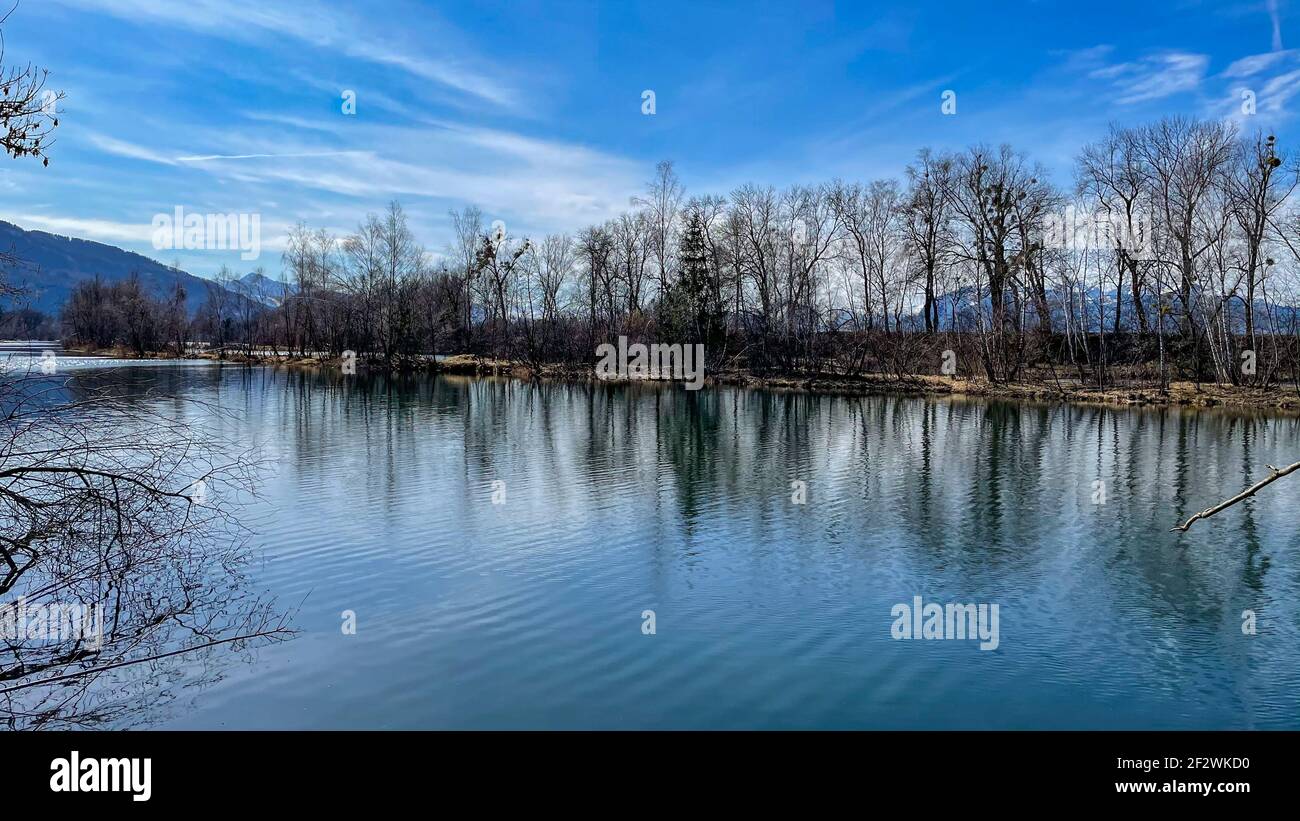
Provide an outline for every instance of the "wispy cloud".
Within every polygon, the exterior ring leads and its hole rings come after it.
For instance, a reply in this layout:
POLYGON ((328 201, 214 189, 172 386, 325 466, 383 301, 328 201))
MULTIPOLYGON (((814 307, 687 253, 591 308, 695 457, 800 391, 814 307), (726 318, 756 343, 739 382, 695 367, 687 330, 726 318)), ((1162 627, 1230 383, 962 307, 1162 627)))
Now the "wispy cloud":
POLYGON ((507 108, 515 106, 518 98, 515 92, 506 88, 493 79, 474 72, 454 63, 418 57, 392 50, 391 45, 361 41, 346 45, 348 55, 375 63, 397 67, 419 78, 429 80, 507 108))
POLYGON ((240 154, 217 154, 182 156, 174 158, 176 162, 189 163, 198 163, 227 160, 278 159, 295 158, 336 157, 354 155, 368 155, 372 152, 358 151, 319 151, 313 152, 258 153, 240 154))
POLYGON ((231 160, 278 159, 289 159, 367 155, 372 152, 351 150, 335 151, 305 151, 228 154, 209 154, 172 156, 158 150, 95 132, 90 132, 87 136, 88 141, 97 148, 110 155, 146 161, 169 166, 231 160))
POLYGON ((1100 44, 1099 45, 1087 48, 1052 52, 1053 56, 1065 57, 1060 69, 1068 73, 1089 73, 1105 66, 1107 58, 1114 50, 1114 45, 1100 44))
MULTIPOLYGON (((235 210, 272 212, 286 222, 319 217, 300 206, 321 196, 344 199, 330 207, 355 217, 393 197, 402 198, 413 212, 423 204, 427 212, 439 213, 471 202, 523 229, 534 233, 567 230, 614 216, 640 188, 649 168, 620 155, 560 139, 537 137, 509 130, 428 117, 409 127, 338 117, 339 127, 326 130, 301 129, 302 140, 286 139, 284 116, 250 117, 248 127, 215 132, 200 125, 174 124, 166 138, 177 142, 206 143, 204 152, 184 152, 97 133, 90 134, 89 143, 112 157, 124 157, 211 175, 220 185, 210 188, 235 210)), ((197 185, 193 177, 186 177, 161 197, 164 203, 197 185)), ((132 209, 143 214, 159 207, 156 190, 132 209)))
MULTIPOLYGON (((1256 2, 1207 26, 1207 14, 1170 15, 1135 6, 1131 26, 1114 27, 1112 14, 1075 16, 1066 32, 1059 14, 1028 15, 1017 24, 1016 47, 998 53, 960 33, 983 20, 977 8, 945 3, 947 26, 935 27, 925 4, 883 12, 851 4, 768 11, 736 23, 734 10, 671 0, 660 15, 613 5, 593 24, 591 10, 577 3, 475 7, 416 0, 52 0, 26 4, 5 26, 12 54, 50 67, 68 106, 49 168, 14 162, 0 171, 0 190, 21 223, 116 243, 158 258, 143 232, 153 214, 181 205, 206 212, 260 212, 264 229, 298 222, 345 232, 392 199, 401 200, 421 241, 438 248, 449 236, 447 210, 474 203, 518 233, 573 232, 624 211, 659 159, 673 159, 690 193, 722 193, 747 180, 778 185, 832 178, 896 177, 923 145, 942 150, 1007 140, 1067 180, 1076 149, 1115 121, 1138 123, 1170 112, 1242 118, 1245 127, 1274 129, 1300 97, 1300 52, 1280 49, 1282 3, 1256 2), (655 117, 640 114, 640 93, 650 87, 660 94, 655 117), (939 94, 950 87, 962 98, 956 117, 941 111, 939 94), (356 92, 356 114, 340 108, 343 90, 356 92)), ((210 254, 185 259, 210 275, 223 260, 210 254)))
POLYGON ((151 242, 152 228, 149 222, 135 223, 117 222, 101 219, 43 215, 38 213, 23 213, 5 212, 0 218, 28 229, 36 229, 58 234, 113 243, 129 244, 151 242))
POLYGON ((1300 50, 1283 50, 1244 57, 1232 62, 1219 77, 1228 82, 1224 94, 1210 109, 1210 114, 1234 120, 1245 126, 1254 127, 1250 121, 1259 114, 1267 117, 1269 127, 1275 128, 1280 122, 1291 118, 1290 103, 1300 91, 1300 50))
POLYGON ((1181 52, 1170 52, 1128 62, 1096 68, 1090 72, 1089 77, 1109 81, 1118 93, 1116 103, 1127 105, 1159 99, 1182 93, 1196 90, 1204 77, 1209 60, 1206 55, 1181 52))
POLYGON ((106 14, 135 23, 162 23, 225 39, 247 40, 252 32, 258 31, 292 38, 319 48, 333 50, 352 58, 400 69, 421 80, 428 80, 500 107, 509 108, 517 104, 520 98, 515 90, 487 72, 469 67, 464 60, 411 54, 402 50, 391 37, 379 37, 366 32, 360 20, 346 19, 311 0, 295 0, 287 5, 271 0, 78 0, 55 0, 66 5, 106 14))
POLYGON ((1223 78, 1234 79, 1242 79, 1252 77, 1296 56, 1296 52, 1283 50, 1264 53, 1245 57, 1232 62, 1222 74, 1223 78))
POLYGON ((440 203, 443 209, 462 202, 475 202, 494 214, 538 230, 558 230, 611 217, 639 187, 647 169, 627 159, 563 141, 539 139, 507 131, 440 122, 436 128, 373 127, 366 129, 364 142, 384 145, 384 151, 288 152, 266 157, 255 151, 232 156, 249 157, 249 163, 210 162, 199 165, 218 177, 281 191, 285 186, 350 198, 373 204, 392 197, 440 203))
POLYGON ((1267 4, 1272 26, 1272 49, 1279 52, 1282 48, 1279 6, 1277 0, 1267 0, 1267 4))
POLYGON ((1300 92, 1300 70, 1295 70, 1270 78, 1264 85, 1259 97, 1260 109, 1267 113, 1274 114, 1282 114, 1286 112, 1288 102, 1300 92))
POLYGON ((86 136, 90 143, 101 151, 114 156, 140 160, 166 165, 176 165, 178 161, 152 149, 102 134, 91 132, 86 136))

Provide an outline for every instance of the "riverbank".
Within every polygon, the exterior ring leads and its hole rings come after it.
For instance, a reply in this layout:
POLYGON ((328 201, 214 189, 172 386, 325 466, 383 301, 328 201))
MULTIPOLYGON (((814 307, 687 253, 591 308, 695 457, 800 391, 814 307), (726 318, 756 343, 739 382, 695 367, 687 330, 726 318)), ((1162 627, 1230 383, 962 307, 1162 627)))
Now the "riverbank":
POLYGON ((157 351, 141 356, 134 351, 122 347, 98 348, 87 346, 68 346, 61 349, 65 355, 119 359, 198 360, 218 361, 235 364, 283 366, 318 368, 339 366, 339 360, 321 356, 295 356, 262 352, 250 354, 242 351, 230 350, 219 352, 208 349, 189 349, 181 356, 172 351, 157 351))
MULTIPOLYGON (((1300 412, 1300 393, 1278 387, 1264 389, 1207 383, 1173 382, 1165 392, 1154 386, 1113 387, 1103 390, 1074 383, 993 383, 983 379, 922 375, 900 377, 878 374, 853 377, 830 375, 762 375, 738 371, 717 373, 706 377, 706 383, 734 385, 751 388, 835 395, 874 395, 881 394, 968 397, 1014 401, 1052 401, 1068 403, 1165 407, 1225 407, 1300 412)), ((548 365, 535 369, 519 363, 499 362, 468 355, 455 355, 438 362, 440 372, 468 375, 497 375, 530 378, 600 381, 591 370, 572 366, 548 365)))
MULTIPOLYGON (((1300 413, 1300 394, 1293 386, 1262 388, 1173 381, 1166 392, 1157 386, 1136 384, 1102 389, 1086 386, 1077 381, 993 383, 984 379, 927 375, 898 376, 871 374, 851 377, 835 375, 756 374, 742 371, 729 371, 707 375, 705 384, 723 384, 760 389, 834 395, 897 395, 965 397, 1011 401, 1064 402, 1075 404, 1205 408, 1216 407, 1300 413)), ((454 354, 437 359, 428 355, 398 362, 390 369, 399 372, 434 371, 457 375, 596 382, 652 381, 636 379, 600 380, 591 368, 564 364, 529 365, 521 362, 492 359, 470 354, 454 354)), ((263 353, 189 351, 184 358, 278 367, 321 369, 342 367, 339 358, 263 353)), ((121 350, 70 349, 66 351, 80 355, 136 358, 133 353, 121 350)), ((374 366, 361 360, 357 367, 374 371, 374 366)), ((156 354, 153 358, 178 358, 173 354, 156 354)))
POLYGON ((762 377, 723 374, 716 381, 779 390, 784 389, 829 394, 867 395, 881 393, 906 393, 919 395, 968 397, 1014 401, 1048 401, 1088 404, 1166 407, 1229 407, 1300 412, 1300 394, 1277 387, 1264 389, 1207 383, 1173 382, 1165 392, 1154 386, 1130 386, 1099 389, 1076 385, 1055 385, 1036 383, 992 383, 985 380, 923 375, 900 379, 884 376, 866 376, 859 378, 820 378, 762 377))

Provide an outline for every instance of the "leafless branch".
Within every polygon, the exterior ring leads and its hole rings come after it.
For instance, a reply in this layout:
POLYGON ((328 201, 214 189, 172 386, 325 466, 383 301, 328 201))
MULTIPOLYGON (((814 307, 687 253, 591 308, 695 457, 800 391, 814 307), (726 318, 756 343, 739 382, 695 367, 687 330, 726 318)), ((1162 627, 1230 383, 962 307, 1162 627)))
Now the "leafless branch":
POLYGON ((1174 526, 1171 531, 1186 532, 1195 521, 1208 518, 1244 500, 1253 496, 1262 488, 1300 468, 1300 461, 1280 469, 1269 465, 1269 475, 1237 495, 1217 505, 1202 511, 1194 515, 1182 524, 1174 526))

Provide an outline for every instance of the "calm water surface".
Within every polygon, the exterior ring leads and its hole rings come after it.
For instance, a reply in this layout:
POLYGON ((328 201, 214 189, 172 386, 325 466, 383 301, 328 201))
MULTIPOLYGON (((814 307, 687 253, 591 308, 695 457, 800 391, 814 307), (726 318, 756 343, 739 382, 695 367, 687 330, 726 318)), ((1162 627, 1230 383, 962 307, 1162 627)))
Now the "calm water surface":
POLYGON ((147 370, 155 389, 211 400, 235 412, 227 435, 262 450, 275 465, 248 517, 257 554, 249 582, 296 609, 297 638, 222 662, 174 667, 154 684, 146 724, 174 728, 1300 728, 1300 480, 1289 479, 1182 535, 1168 532, 1173 522, 1224 498, 1300 454, 1300 423, 1290 418, 882 397, 834 398, 723 388, 692 392, 666 387, 545 384, 454 377, 389 379, 258 369, 182 366, 147 370), (895 641, 890 609, 919 595, 927 602, 997 603, 1001 644, 987 653, 971 641, 895 641), (807 482, 807 504, 791 504, 793 480, 807 482), (1243 610, 1257 613, 1258 634, 1243 635, 1243 610), (641 633, 644 610, 656 611, 656 635, 641 633), (341 633, 344 610, 356 612, 357 634, 341 633), (1094 480, 1105 481, 1106 504, 1094 504, 1094 480), (505 482, 505 503, 492 504, 496 480, 505 482))

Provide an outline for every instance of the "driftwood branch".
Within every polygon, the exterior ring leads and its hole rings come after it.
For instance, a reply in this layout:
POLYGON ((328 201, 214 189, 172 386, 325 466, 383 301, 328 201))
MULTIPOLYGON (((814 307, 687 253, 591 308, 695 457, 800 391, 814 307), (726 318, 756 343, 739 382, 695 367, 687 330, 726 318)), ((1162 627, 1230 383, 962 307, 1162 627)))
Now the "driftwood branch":
POLYGON ((1300 461, 1280 469, 1271 465, 1267 466, 1270 472, 1268 476, 1256 483, 1239 494, 1215 506, 1199 512, 1180 525, 1175 525, 1170 531, 1186 532, 1192 524, 1198 520, 1210 517, 1235 504, 1256 494, 1256 492, 1278 479, 1300 469, 1300 461))

